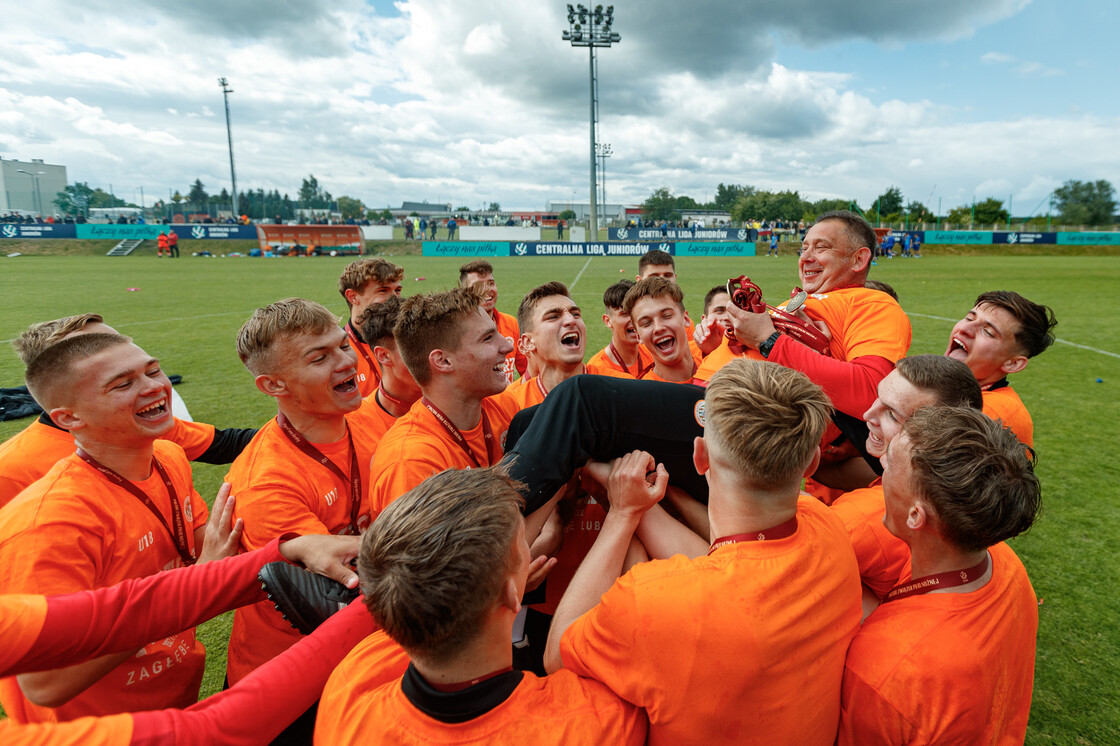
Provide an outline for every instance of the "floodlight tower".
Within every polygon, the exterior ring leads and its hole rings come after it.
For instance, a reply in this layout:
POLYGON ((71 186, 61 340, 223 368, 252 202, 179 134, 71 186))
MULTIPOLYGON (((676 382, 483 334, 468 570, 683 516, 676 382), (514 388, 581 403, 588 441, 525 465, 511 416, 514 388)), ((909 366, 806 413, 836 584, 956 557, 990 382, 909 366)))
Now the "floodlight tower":
POLYGON ((607 209, 606 179, 606 159, 612 156, 613 152, 610 143, 596 143, 596 154, 599 160, 599 175, 601 184, 600 205, 603 210, 607 209))
POLYGON ((590 204, 589 227, 592 241, 598 241, 596 153, 596 124, 598 113, 597 78, 596 47, 608 48, 614 43, 620 41, 620 35, 612 31, 614 5, 609 6, 604 10, 603 5, 598 5, 591 11, 581 4, 574 7, 568 3, 567 14, 570 29, 562 32, 562 39, 569 42, 575 47, 589 47, 590 65, 590 204))
POLYGON ((229 86, 226 77, 220 77, 218 81, 222 90, 223 94, 227 127, 227 134, 231 174, 232 190, 232 207, 235 219, 240 215, 237 190, 232 141, 232 134, 230 120, 230 110, 228 100, 228 95, 234 91, 229 86))

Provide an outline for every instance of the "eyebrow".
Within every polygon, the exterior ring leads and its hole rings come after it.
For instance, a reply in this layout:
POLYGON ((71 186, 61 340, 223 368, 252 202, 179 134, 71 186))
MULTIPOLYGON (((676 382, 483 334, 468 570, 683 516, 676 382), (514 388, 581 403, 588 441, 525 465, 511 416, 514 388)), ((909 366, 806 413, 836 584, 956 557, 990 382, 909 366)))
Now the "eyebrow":
MULTIPOLYGON (((117 372, 113 375, 103 384, 103 388, 108 388, 120 380, 130 378, 136 376, 135 369, 117 372)), ((140 367, 146 369, 150 367, 154 364, 158 364, 158 359, 152 357, 140 367)))

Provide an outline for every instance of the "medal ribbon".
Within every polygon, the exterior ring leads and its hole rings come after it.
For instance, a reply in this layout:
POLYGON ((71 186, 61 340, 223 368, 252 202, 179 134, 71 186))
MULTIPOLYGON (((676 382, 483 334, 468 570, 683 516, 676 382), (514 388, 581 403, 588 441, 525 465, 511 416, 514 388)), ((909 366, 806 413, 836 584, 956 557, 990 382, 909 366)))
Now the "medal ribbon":
MULTIPOLYGON (((421 401, 475 465, 478 469, 483 467, 463 435, 447 416, 424 396, 421 401)), ((501 457, 494 439, 492 429, 485 410, 483 410, 481 419, 484 439, 486 445, 488 462, 486 467, 496 463, 501 457)))
POLYGON ((277 422, 284 435, 303 453, 329 470, 343 482, 350 484, 350 518, 349 531, 351 535, 359 535, 358 523, 361 499, 363 494, 362 482, 358 458, 348 424, 345 425, 350 454, 350 475, 345 474, 335 463, 312 444, 294 428, 282 413, 277 415, 277 422))
POLYGON ((914 579, 907 583, 898 585, 891 589, 883 599, 883 603, 926 593, 937 590, 962 586, 975 581, 987 572, 989 564, 989 556, 986 552, 984 557, 980 563, 973 567, 962 570, 950 571, 922 577, 914 579))
POLYGON ((797 530, 797 519, 795 515, 793 518, 776 526, 756 532, 732 535, 719 538, 713 542, 708 553, 709 557, 717 549, 730 544, 757 541, 771 541, 791 537, 797 530))

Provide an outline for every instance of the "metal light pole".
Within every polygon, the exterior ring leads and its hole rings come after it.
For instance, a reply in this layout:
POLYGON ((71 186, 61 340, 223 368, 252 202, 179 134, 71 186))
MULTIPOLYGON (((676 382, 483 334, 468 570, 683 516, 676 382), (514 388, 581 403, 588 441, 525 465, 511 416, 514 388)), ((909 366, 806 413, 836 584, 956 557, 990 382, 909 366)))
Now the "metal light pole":
POLYGON ((589 230, 592 241, 598 241, 598 227, 596 197, 597 187, 596 164, 596 134, 595 130, 598 111, 596 47, 608 48, 614 43, 620 41, 620 35, 612 31, 614 5, 607 7, 605 11, 602 5, 598 5, 591 11, 581 4, 574 7, 568 3, 567 14, 570 29, 562 32, 562 39, 569 42, 575 47, 588 47, 590 64, 590 201, 589 230))
MULTIPOLYGON (((610 143, 598 143, 596 146, 596 153, 600 161, 601 199, 600 206, 605 211, 607 206, 606 187, 606 159, 610 157, 613 153, 610 143)), ((606 222, 605 216, 603 221, 606 222)))
POLYGON ((34 201, 37 202, 37 212, 41 218, 43 215, 43 206, 39 180, 39 175, 45 175, 46 171, 41 171, 34 173, 21 169, 17 169, 17 173, 22 173, 32 177, 36 197, 34 201))
POLYGON ((224 102, 227 127, 227 134, 230 164, 232 189, 232 206, 235 219, 240 215, 238 200, 238 193, 236 185, 236 180, 232 139, 232 134, 230 120, 230 110, 228 100, 228 94, 233 92, 228 83, 226 77, 220 77, 218 81, 222 89, 224 102))

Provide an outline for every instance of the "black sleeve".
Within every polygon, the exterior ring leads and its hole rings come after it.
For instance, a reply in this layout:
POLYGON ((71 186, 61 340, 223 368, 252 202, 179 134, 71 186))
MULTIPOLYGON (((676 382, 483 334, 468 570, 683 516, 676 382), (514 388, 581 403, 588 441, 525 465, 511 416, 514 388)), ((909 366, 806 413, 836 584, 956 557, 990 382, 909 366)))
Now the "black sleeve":
POLYGON ((193 461, 210 464, 230 464, 249 443, 259 430, 255 429, 232 429, 217 429, 210 447, 193 461))

